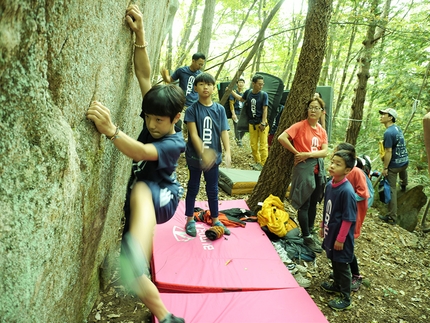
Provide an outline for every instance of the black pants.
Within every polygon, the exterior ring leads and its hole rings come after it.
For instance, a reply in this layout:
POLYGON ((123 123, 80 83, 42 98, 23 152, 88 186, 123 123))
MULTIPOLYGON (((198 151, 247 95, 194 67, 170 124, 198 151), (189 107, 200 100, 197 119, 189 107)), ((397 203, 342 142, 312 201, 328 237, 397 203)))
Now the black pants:
POLYGON ((354 253, 354 257, 351 263, 350 262, 350 267, 352 275, 358 276, 360 275, 359 271, 358 262, 356 257, 354 253))
MULTIPOLYGON (((321 188, 317 184, 316 187, 309 199, 302 205, 298 211, 298 219, 300 227, 302 232, 302 237, 306 237, 310 235, 310 230, 313 229, 316 216, 317 204, 319 201, 319 197, 321 193, 321 188)), ((318 183, 318 175, 314 173, 315 182, 318 183)))
POLYGON ((332 260, 332 264, 334 279, 334 283, 336 287, 338 287, 342 295, 342 298, 346 301, 350 302, 351 284, 351 275, 350 264, 348 263, 343 263, 337 262, 332 260))

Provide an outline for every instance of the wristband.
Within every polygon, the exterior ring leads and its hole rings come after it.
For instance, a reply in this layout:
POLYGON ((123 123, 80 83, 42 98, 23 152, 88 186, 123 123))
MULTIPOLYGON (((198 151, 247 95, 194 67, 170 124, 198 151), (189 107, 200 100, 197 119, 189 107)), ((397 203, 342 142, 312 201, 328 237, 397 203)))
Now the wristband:
POLYGON ((113 141, 118 138, 119 138, 118 133, 119 135, 119 128, 117 125, 116 128, 115 132, 113 136, 106 136, 107 139, 113 141))

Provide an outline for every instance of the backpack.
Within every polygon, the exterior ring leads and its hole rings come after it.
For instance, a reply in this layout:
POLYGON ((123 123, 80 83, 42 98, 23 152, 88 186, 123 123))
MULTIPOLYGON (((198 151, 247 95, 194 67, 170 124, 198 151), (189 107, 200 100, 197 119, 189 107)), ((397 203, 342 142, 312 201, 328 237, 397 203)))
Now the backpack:
MULTIPOLYGON (((286 236, 290 231, 298 227, 296 223, 289 215, 285 210, 282 201, 276 196, 270 195, 265 200, 261 209, 257 214, 257 219, 264 232, 265 231, 264 227, 267 227, 267 230, 276 235, 277 237, 282 238, 286 236)), ((269 239, 271 237, 268 235, 269 239)))
POLYGON ((373 185, 369 177, 367 175, 366 177, 366 181, 369 193, 368 204, 368 208, 369 208, 373 205, 374 197, 374 190, 373 185))
POLYGON ((357 167, 361 169, 365 174, 366 178, 366 182, 368 189, 369 193, 368 204, 369 209, 373 204, 374 198, 374 190, 372 181, 370 180, 371 172, 372 174, 371 167, 371 163, 369 157, 365 155, 360 156, 362 157, 357 158, 357 167))

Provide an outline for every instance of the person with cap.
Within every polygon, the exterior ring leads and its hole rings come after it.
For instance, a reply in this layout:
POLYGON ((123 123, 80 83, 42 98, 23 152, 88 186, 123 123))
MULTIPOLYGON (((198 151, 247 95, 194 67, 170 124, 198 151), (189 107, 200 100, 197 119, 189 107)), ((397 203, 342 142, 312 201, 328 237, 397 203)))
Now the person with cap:
POLYGON ((384 221, 391 224, 395 224, 397 217, 397 191, 396 187, 397 181, 397 175, 399 175, 400 180, 401 190, 405 192, 408 181, 407 169, 409 162, 408 154, 403 133, 401 129, 395 123, 398 116, 396 111, 392 108, 386 108, 388 109, 379 110, 380 118, 380 122, 384 125, 386 129, 384 133, 383 144, 385 153, 382 159, 383 163, 383 169, 382 174, 388 181, 390 186, 391 200, 388 205, 388 212, 385 216, 380 215, 379 218, 384 221))

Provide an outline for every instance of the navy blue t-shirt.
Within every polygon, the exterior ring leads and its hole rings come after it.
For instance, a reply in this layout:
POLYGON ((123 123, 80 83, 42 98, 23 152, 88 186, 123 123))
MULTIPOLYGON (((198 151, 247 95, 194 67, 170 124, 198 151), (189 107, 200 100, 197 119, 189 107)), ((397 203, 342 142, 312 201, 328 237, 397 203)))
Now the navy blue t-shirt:
MULTIPOLYGON (((190 122, 195 122, 198 134, 204 143, 205 147, 214 149, 217 154, 216 164, 219 165, 222 160, 221 133, 226 130, 230 130, 224 107, 217 103, 214 103, 210 106, 204 106, 198 101, 186 109, 184 119, 185 123, 190 122)), ((200 166, 200 159, 190 139, 189 139, 186 146, 186 157, 188 165, 199 168, 200 166)))
POLYGON ((183 192, 183 189, 177 180, 176 173, 177 162, 181 153, 183 153, 185 149, 185 143, 181 130, 177 131, 175 134, 167 135, 158 139, 153 138, 145 126, 138 138, 138 141, 145 144, 152 143, 158 151, 158 160, 152 161, 133 161, 132 171, 137 181, 151 181, 157 183, 161 189, 167 188, 173 195, 181 197, 183 192))
POLYGON ((194 102, 198 101, 198 94, 194 90, 194 84, 195 78, 201 73, 200 69, 194 72, 190 70, 189 66, 185 66, 177 69, 171 76, 174 81, 179 80, 179 87, 184 91, 186 98, 185 106, 187 107, 191 106, 194 102))
POLYGON ((390 162, 388 166, 390 168, 399 168, 404 166, 408 164, 409 160, 404 138, 403 134, 401 130, 397 125, 393 124, 393 125, 389 126, 384 133, 384 148, 392 148, 392 156, 390 162))
POLYGON ((242 97, 245 100, 244 105, 245 108, 249 109, 247 112, 249 120, 249 124, 258 124, 262 122, 263 108, 264 106, 268 106, 268 95, 265 91, 261 91, 255 94, 250 90, 246 90, 242 97), (246 106, 249 105, 249 107, 246 106))
POLYGON ((352 261, 354 253, 354 234, 357 210, 355 194, 354 190, 351 184, 348 180, 337 186, 333 186, 332 179, 326 186, 324 200, 324 212, 323 227, 324 233, 323 248, 325 249, 328 258, 334 261, 342 263, 349 263, 352 261), (343 250, 339 251, 334 249, 334 244, 339 233, 342 221, 346 221, 353 222, 350 228, 344 244, 343 250))

